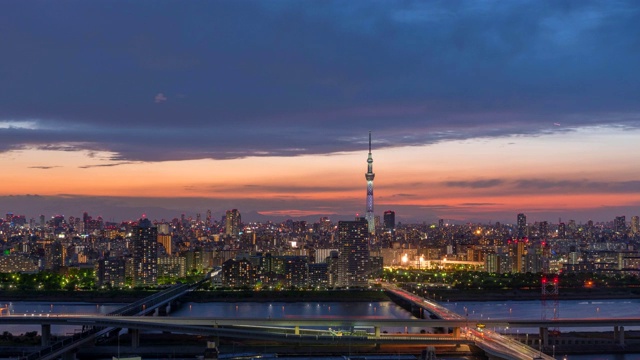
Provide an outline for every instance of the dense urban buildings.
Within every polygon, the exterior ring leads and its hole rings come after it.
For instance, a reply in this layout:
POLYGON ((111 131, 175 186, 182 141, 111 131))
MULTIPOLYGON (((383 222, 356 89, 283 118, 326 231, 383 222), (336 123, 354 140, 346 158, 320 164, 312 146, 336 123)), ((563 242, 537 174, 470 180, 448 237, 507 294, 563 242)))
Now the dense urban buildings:
MULTIPOLYGON (((452 224, 444 221, 426 222, 418 224, 396 224, 395 231, 389 233, 390 221, 382 221, 374 236, 370 236, 367 219, 333 222, 325 216, 312 223, 296 221, 252 223, 228 222, 226 214, 219 221, 179 216, 171 220, 143 220, 115 223, 91 219, 89 215, 76 217, 54 216, 45 221, 23 219, 21 215, 8 214, 0 223, 0 272, 36 273, 42 271, 66 273, 71 269, 86 269, 95 271, 96 286, 107 287, 142 286, 171 283, 190 275, 221 269, 220 277, 214 280, 217 286, 289 288, 367 286, 367 281, 378 273, 383 266, 420 269, 465 269, 499 273, 560 273, 585 272, 636 275, 640 272, 640 237, 632 216, 630 223, 622 224, 622 216, 603 222, 578 223, 572 220, 556 223, 546 220, 527 223, 525 214, 514 214, 514 224, 452 224), (87 233, 86 224, 94 221, 96 227, 87 233), (235 229, 227 231, 227 222, 235 229)), ((388 211, 384 220, 391 219, 388 211)), ((238 210, 228 213, 240 215, 238 210)))

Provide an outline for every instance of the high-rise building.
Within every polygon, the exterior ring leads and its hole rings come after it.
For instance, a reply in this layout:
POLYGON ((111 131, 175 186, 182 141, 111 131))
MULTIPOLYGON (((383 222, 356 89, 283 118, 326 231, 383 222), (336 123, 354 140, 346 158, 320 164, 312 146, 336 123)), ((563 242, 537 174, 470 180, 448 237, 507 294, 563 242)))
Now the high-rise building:
POLYGON ((562 222, 558 224, 558 238, 562 239, 566 238, 566 227, 565 223, 562 222))
POLYGON ((164 248, 167 255, 172 255, 172 236, 167 234, 163 234, 159 233, 157 237, 157 240, 159 244, 163 245, 164 248))
POLYGON ((511 264, 511 271, 515 273, 523 272, 524 268, 524 262, 527 248, 525 240, 515 240, 510 243, 508 249, 508 253, 511 264))
POLYGON ((57 271, 63 266, 64 266, 66 250, 60 241, 53 241, 45 245, 45 270, 57 271))
POLYGON ((547 238, 549 230, 548 227, 548 222, 546 221, 541 221, 539 224, 539 236, 544 239, 545 238, 547 238))
POLYGON ((395 230, 395 212, 391 210, 388 210, 384 212, 383 220, 384 222, 384 229, 392 232, 395 230))
POLYGON ((640 230, 640 217, 638 216, 632 216, 631 221, 631 230, 633 235, 637 234, 640 230))
POLYGON ((338 224, 338 238, 340 251, 338 269, 338 281, 340 286, 366 286, 369 267, 369 255, 368 242, 369 224, 366 219, 362 219, 354 221, 340 221, 338 224))
POLYGON ((526 218, 525 214, 521 213, 520 212, 517 216, 517 237, 520 239, 524 238, 527 234, 526 229, 526 218))
POLYGON ((236 208, 231 210, 227 210, 226 213, 225 224, 226 222, 226 230, 225 234, 228 236, 238 237, 240 231, 241 221, 241 217, 240 213, 236 208))
POLYGON ((366 213, 365 218, 368 224, 368 230, 371 235, 375 233, 374 206, 373 189, 373 182, 375 175, 373 172, 372 167, 373 160, 371 150, 371 132, 369 132, 369 149, 367 162, 368 164, 367 172, 365 176, 367 183, 366 213))
POLYGON ((133 282, 135 286, 155 285, 157 282, 157 229, 148 218, 142 218, 139 222, 133 229, 132 248, 134 269, 133 274, 133 282))
POLYGON ((245 258, 243 258, 238 260, 230 259, 226 261, 222 264, 222 281, 223 285, 233 287, 250 287, 255 285, 255 269, 251 262, 245 258))
POLYGON ((185 277, 187 273, 186 268, 186 261, 185 257, 181 256, 174 256, 170 257, 162 257, 158 258, 158 278, 180 278, 185 277))
POLYGON ((155 226, 157 226, 157 230, 158 234, 166 235, 170 235, 171 233, 170 228, 170 224, 166 223, 159 223, 155 226))
POLYGON ((102 286, 121 287, 125 286, 126 277, 125 276, 125 258, 108 258, 99 260, 95 264, 96 286, 102 286))
POLYGON ((626 220, 625 216, 616 216, 614 222, 614 230, 619 233, 622 233, 626 231, 626 220))

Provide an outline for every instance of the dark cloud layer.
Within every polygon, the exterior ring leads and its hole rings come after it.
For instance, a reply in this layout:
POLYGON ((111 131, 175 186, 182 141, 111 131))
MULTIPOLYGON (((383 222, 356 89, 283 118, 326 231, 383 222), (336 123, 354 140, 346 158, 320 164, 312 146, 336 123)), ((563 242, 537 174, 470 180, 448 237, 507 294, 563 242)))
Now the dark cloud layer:
POLYGON ((584 179, 572 179, 564 180, 531 178, 529 179, 482 179, 466 181, 462 180, 458 181, 448 181, 441 184, 448 187, 459 188, 482 189, 484 194, 490 194, 485 190, 494 190, 494 195, 532 194, 538 194, 542 193, 551 194, 588 194, 607 193, 611 194, 628 193, 636 193, 640 187, 640 180, 616 181, 596 181, 584 179))
POLYGON ((374 131, 378 147, 426 144, 444 140, 563 131, 582 125, 619 124, 636 127, 640 122, 640 4, 635 1, 441 1, 427 2, 231 1, 57 1, 1 2, 0 11, 0 151, 29 147, 48 149, 111 151, 115 161, 157 161, 174 159, 233 158, 255 155, 295 156, 361 149, 368 129, 374 131))

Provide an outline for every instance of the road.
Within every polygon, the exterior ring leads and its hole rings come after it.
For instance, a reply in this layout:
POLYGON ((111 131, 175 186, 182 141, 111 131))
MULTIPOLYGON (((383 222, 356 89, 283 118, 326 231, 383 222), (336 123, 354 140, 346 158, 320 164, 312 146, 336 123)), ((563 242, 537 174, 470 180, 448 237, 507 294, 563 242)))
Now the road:
MULTIPOLYGON (((461 330, 461 336, 465 337, 474 341, 476 345, 489 354, 504 357, 508 357, 515 360, 526 359, 533 359, 554 360, 554 358, 517 341, 488 330, 473 329, 467 325, 461 330)), ((426 310, 439 318, 446 320, 461 320, 467 322, 468 320, 463 316, 451 311, 434 301, 423 298, 400 288, 393 284, 387 283, 380 284, 385 290, 412 302, 417 306, 421 306, 426 310)))

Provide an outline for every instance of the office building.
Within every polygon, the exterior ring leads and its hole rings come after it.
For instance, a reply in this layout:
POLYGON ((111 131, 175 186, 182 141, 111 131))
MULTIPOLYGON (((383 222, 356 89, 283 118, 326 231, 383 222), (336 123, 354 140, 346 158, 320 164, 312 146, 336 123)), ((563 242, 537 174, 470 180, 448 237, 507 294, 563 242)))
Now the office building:
POLYGON ((383 217, 384 225, 384 229, 387 231, 394 232, 395 230, 395 212, 391 210, 387 210, 386 212, 385 210, 383 217))
POLYGON ((234 209, 226 211, 226 215, 225 220, 226 228, 225 235, 233 237, 238 237, 241 229, 241 217, 240 213, 237 209, 234 209))
POLYGON ((637 234, 640 230, 640 220, 639 216, 632 216, 631 221, 631 230, 633 235, 637 234))
POLYGON ((616 216, 614 222, 614 231, 618 233, 622 233, 626 232, 626 220, 625 216, 616 216))
POLYGON ((517 216, 517 239, 521 239, 527 236, 527 228, 526 230, 527 225, 526 218, 525 214, 521 213, 520 212, 517 216))

